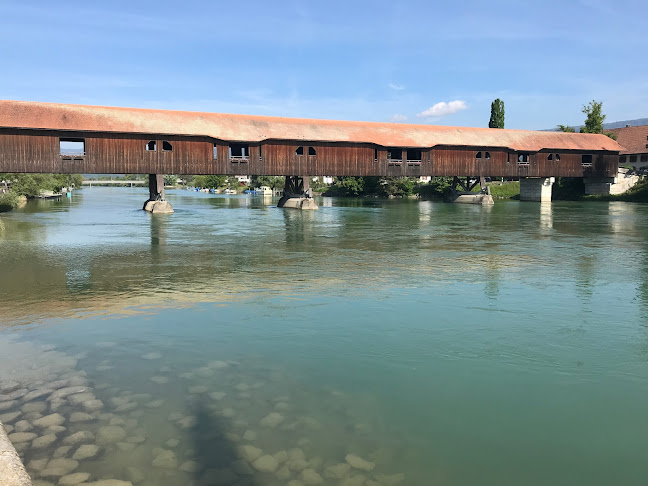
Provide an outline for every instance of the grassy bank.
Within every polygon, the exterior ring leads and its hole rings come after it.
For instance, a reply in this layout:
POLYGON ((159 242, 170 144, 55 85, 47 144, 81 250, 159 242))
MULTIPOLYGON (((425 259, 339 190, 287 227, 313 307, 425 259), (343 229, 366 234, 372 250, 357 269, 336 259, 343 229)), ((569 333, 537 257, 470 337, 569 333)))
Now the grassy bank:
POLYGON ((644 180, 633 187, 623 194, 617 195, 586 196, 582 199, 587 200, 615 201, 619 201, 643 203, 648 203, 648 180, 644 180))

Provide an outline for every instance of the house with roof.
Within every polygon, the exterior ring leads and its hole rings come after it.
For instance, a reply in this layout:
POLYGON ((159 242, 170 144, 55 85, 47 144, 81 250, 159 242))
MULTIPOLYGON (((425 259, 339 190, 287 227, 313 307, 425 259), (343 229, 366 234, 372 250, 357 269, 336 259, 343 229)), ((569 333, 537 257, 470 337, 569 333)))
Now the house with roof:
POLYGON ((634 169, 648 168, 648 125, 640 126, 627 126, 622 128, 618 128, 606 130, 606 132, 612 133, 617 136, 617 141, 624 149, 620 151, 619 162, 620 165, 625 164, 631 165, 634 169))

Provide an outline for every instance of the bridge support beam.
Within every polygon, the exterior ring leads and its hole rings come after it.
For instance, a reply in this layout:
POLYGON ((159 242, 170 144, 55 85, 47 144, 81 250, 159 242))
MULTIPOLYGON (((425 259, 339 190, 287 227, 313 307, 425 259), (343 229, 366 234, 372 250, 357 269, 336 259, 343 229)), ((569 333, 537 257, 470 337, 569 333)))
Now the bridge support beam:
POLYGON ((466 177, 465 183, 460 177, 454 177, 451 191, 450 202, 466 204, 478 204, 487 205, 494 204, 494 201, 490 193, 490 189, 486 185, 485 176, 475 177, 477 178, 466 177), (473 190, 478 184, 480 184, 481 192, 473 192, 473 190))
POLYGON ((149 174, 149 198, 145 203, 143 209, 152 213, 163 214, 169 214, 175 212, 169 202, 165 200, 164 178, 162 174, 149 174))
POLYGON ((552 187, 555 181, 555 177, 544 178, 522 177, 520 180, 520 200, 523 201, 546 202, 551 202, 552 196, 552 187))
POLYGON ((278 207, 283 208, 289 208, 307 210, 315 210, 319 208, 312 197, 312 192, 310 188, 310 176, 286 176, 283 194, 278 204, 278 207))

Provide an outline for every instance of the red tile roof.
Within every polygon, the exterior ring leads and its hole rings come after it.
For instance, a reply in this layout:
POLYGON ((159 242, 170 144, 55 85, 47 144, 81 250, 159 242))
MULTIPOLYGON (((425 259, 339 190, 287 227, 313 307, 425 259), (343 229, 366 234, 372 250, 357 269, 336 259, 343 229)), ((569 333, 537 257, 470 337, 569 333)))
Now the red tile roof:
POLYGON ((305 119, 227 114, 90 106, 18 101, 0 101, 0 127, 80 131, 204 136, 228 141, 297 140, 310 141, 368 143, 392 147, 430 147, 439 146, 502 147, 514 150, 535 152, 544 149, 594 151, 618 151, 622 148, 613 140, 603 135, 499 129, 437 126, 427 125, 305 119))
POLYGON ((606 130, 606 134, 608 132, 614 133, 617 137, 617 142, 625 149, 620 152, 621 155, 630 154, 644 154, 648 153, 648 125, 642 125, 644 126, 628 127, 606 130))

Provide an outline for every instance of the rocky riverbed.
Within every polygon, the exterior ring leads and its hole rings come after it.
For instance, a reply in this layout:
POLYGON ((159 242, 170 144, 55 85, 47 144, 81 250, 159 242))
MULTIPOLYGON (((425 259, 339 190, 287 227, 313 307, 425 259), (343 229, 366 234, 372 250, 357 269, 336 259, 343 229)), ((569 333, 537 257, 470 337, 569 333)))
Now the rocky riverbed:
POLYGON ((409 483, 403 471, 394 470, 402 450, 397 436, 386 442, 376 438, 389 436, 389 431, 373 432, 382 425, 372 417, 371 408, 361 409, 349 405, 359 403, 359 397, 348 398, 338 390, 321 390, 316 394, 300 387, 279 369, 269 369, 232 360, 208 360, 197 366, 167 365, 165 359, 166 350, 148 350, 138 355, 139 365, 129 380, 129 366, 114 343, 98 343, 91 351, 72 356, 49 347, 5 339, 0 342, 0 354, 5 353, 0 371, 0 420, 36 486, 96 486, 235 485, 239 486, 286 485, 394 486, 409 483))

